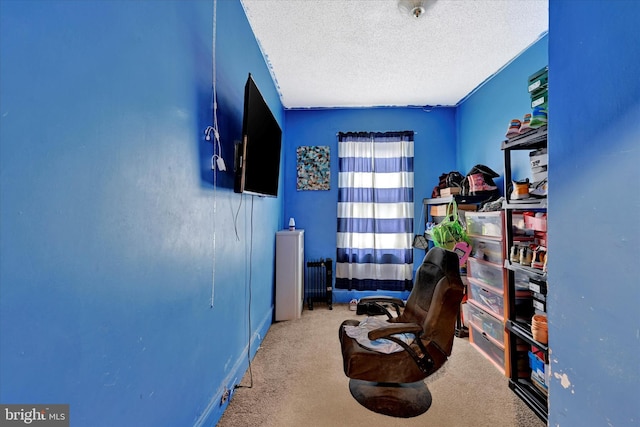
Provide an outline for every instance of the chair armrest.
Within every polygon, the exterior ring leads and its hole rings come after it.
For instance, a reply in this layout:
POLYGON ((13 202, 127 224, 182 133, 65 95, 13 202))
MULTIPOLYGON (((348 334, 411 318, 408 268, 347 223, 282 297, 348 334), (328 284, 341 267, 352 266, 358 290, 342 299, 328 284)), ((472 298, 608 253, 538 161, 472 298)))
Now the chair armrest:
MULTIPOLYGON (((382 338, 390 340, 401 346, 415 362, 419 368, 428 376, 432 371, 434 366, 434 359, 429 350, 425 347, 420 338, 422 331, 422 327, 415 323, 390 323, 389 325, 373 330, 368 333, 368 338, 373 341, 382 338), (415 337, 414 342, 420 350, 419 352, 414 351, 408 344, 392 335, 404 333, 412 333, 415 337)), ((432 347, 430 342, 429 347, 432 347)), ((443 358, 446 360, 446 356, 443 358)))
POLYGON ((409 333, 413 334, 418 337, 422 331, 422 327, 415 323, 390 323, 389 326, 384 326, 384 327, 373 330, 368 333, 368 338, 373 341, 377 339, 383 338, 387 338, 392 335, 396 334, 409 333))

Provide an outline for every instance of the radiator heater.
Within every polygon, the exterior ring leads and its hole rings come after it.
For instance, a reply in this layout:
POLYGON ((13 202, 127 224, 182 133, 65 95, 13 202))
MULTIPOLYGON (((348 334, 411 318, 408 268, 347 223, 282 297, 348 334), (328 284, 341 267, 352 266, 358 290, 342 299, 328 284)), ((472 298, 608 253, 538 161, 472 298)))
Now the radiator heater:
POLYGON ((306 265, 305 284, 305 297, 307 304, 309 310, 313 310, 313 306, 314 302, 321 302, 326 303, 329 309, 332 310, 332 262, 332 258, 308 261, 306 265))

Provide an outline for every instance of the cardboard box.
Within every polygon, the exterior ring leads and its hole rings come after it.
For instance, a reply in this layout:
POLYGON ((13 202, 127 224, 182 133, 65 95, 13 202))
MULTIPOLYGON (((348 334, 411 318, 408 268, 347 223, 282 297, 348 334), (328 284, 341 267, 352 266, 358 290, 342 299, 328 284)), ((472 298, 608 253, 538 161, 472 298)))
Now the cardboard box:
POLYGON ((465 211, 476 211, 478 207, 478 205, 474 204, 459 204, 457 205, 459 212, 460 210, 465 211))
POLYGON ((443 217, 447 215, 448 208, 449 204, 442 204, 440 205, 431 205, 430 210, 430 215, 434 217, 443 217))
POLYGON ((440 190, 440 195, 443 197, 452 195, 456 195, 460 194, 461 190, 461 188, 459 187, 448 187, 450 188, 445 188, 440 190))
MULTIPOLYGON (((437 205, 431 205, 430 210, 430 215, 433 217, 443 217, 452 212, 448 212, 448 208, 449 204, 439 204, 437 205)), ((458 204, 457 207, 458 211, 476 211, 478 206, 475 204, 458 204)))
POLYGON ((531 368, 531 380, 535 383, 542 387, 546 390, 548 386, 548 382, 547 380, 548 376, 544 372, 549 370, 548 365, 544 363, 544 361, 540 359, 534 354, 532 352, 528 352, 529 358, 529 364, 531 368))

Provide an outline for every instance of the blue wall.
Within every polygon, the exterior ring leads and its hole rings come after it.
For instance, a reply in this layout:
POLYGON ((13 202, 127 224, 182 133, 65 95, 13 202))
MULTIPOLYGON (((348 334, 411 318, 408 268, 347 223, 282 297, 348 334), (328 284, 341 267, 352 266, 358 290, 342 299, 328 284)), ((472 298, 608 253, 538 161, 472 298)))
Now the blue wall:
MULTIPOLYGON (((424 231, 419 223, 423 199, 431 196, 432 189, 437 184, 439 175, 455 169, 455 117, 453 108, 435 108, 428 112, 420 108, 365 108, 361 109, 287 110, 285 114, 287 131, 286 140, 284 183, 285 197, 285 218, 294 217, 298 228, 305 229, 305 250, 307 259, 313 259, 330 257, 335 260, 336 252, 338 173, 338 160, 337 133, 352 131, 392 131, 411 130, 416 131, 414 149, 414 174, 415 230, 424 231), (297 191, 296 186, 296 152, 297 146, 329 146, 331 159, 331 189, 327 191, 297 191)), ((347 302, 352 298, 358 298, 368 293, 356 293, 345 291, 334 291, 334 301, 347 302)), ((424 250, 416 250, 413 257, 419 262, 424 256, 424 250)))
MULTIPOLYGON (((457 130, 457 164, 461 173, 467 174, 475 164, 485 164, 504 178, 504 155, 501 149, 501 144, 504 139, 511 120, 515 118, 522 120, 525 114, 533 112, 530 107, 531 100, 527 89, 529 76, 548 64, 548 36, 545 35, 509 63, 461 102, 456 110, 457 130)), ((515 179, 525 179, 530 173, 527 151, 521 156, 514 152, 512 173, 515 179)), ((501 177, 495 180, 501 191, 503 181, 501 177)))
POLYGON ((640 194, 638 168, 640 161, 640 36, 637 30, 640 3, 633 1, 566 2, 552 0, 550 4, 549 75, 550 88, 549 161, 549 267, 549 331, 553 378, 550 388, 551 401, 549 422, 551 426, 599 425, 604 426, 640 426, 640 411, 637 401, 640 394, 640 291, 638 273, 640 194))
MULTIPOLYGON (((73 425, 114 426, 215 424, 224 408, 219 406, 222 389, 238 383, 247 365, 247 345, 252 338, 252 354, 272 320, 275 231, 282 225, 282 199, 243 198, 230 190, 231 174, 220 173, 216 192, 210 167, 211 143, 204 141, 203 129, 212 123, 212 1, 136 1, 132 2, 4 1, 0 3, 0 94, 1 239, 0 244, 0 401, 4 403, 70 403, 73 425), (210 308, 214 254, 216 258, 214 308, 210 308)), ((232 166, 233 139, 240 139, 244 81, 251 71, 280 123, 284 125, 282 105, 239 1, 218 1, 218 40, 217 63, 220 126, 225 160, 232 166)))

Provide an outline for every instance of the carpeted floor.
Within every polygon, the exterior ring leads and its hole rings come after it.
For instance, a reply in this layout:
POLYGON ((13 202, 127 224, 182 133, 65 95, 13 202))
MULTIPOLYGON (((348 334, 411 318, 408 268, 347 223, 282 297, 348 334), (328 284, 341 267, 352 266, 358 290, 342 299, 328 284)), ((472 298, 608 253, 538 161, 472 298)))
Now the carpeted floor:
MULTIPOLYGON (((372 412, 359 405, 352 397, 348 387, 349 379, 344 375, 338 335, 338 327, 345 318, 362 318, 349 310, 347 305, 334 305, 334 310, 329 310, 321 304, 311 311, 305 309, 301 319, 276 323, 272 325, 252 363, 253 387, 236 389, 228 407, 219 423, 219 427, 261 426, 286 427, 308 426, 319 427, 424 426, 449 427, 541 427, 545 425, 508 387, 506 377, 470 345, 467 338, 455 339, 453 354, 441 370, 426 380, 433 399, 432 407, 425 413, 415 418, 403 419, 390 417, 372 412)), ((247 386, 252 383, 248 371, 240 385, 247 386)))

